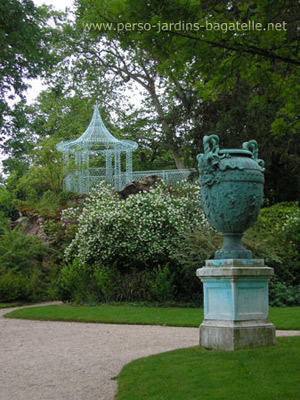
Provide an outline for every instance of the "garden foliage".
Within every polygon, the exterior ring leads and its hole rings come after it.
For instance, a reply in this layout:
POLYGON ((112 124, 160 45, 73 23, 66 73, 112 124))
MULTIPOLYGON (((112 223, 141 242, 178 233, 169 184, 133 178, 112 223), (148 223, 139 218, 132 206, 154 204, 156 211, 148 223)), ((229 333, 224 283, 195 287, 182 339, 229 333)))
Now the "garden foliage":
MULTIPOLYGON (((46 217, 42 226, 48 238, 48 247, 34 236, 25 236, 18 228, 12 231, 7 228, 7 221, 14 208, 14 200, 3 190, 0 199, 2 206, 0 237, 0 301, 35 301, 58 298, 77 303, 91 303, 121 301, 167 303, 181 302, 198 305, 202 303, 202 286, 195 274, 196 269, 203 266, 206 259, 211 258, 222 243, 220 235, 210 227, 205 218, 199 200, 199 189, 196 185, 185 182, 178 188, 169 188, 162 184, 148 192, 130 196, 127 200, 121 201, 111 189, 103 185, 86 199, 83 206, 76 203, 62 212, 62 219, 46 217)), ((261 209, 257 223, 244 234, 244 245, 252 250, 255 257, 265 259, 266 264, 275 269, 275 276, 270 283, 270 305, 275 306, 300 305, 300 211, 297 203, 281 203, 261 209)), ((62 193, 64 199, 56 201, 62 204, 57 210, 65 208, 74 194, 62 193)), ((45 215, 49 215, 48 206, 45 215)))
MULTIPOLYGON (((184 183, 180 189, 169 188, 161 184, 156 188, 149 191, 131 196, 125 201, 121 201, 110 189, 102 185, 98 191, 94 191, 86 203, 83 211, 78 220, 79 222, 78 233, 67 250, 66 255, 67 259, 77 257, 82 265, 98 263, 106 265, 114 264, 122 271, 131 270, 133 265, 138 269, 151 268, 160 263, 164 263, 175 260, 175 252, 181 241, 185 231, 194 229, 200 226, 207 230, 208 225, 201 207, 199 197, 199 187, 184 183)), ((72 216, 72 209, 64 213, 65 218, 72 216)))
MULTIPOLYGON (((142 193, 130 197, 125 201, 120 201, 108 187, 102 186, 100 191, 95 191, 85 205, 83 212, 73 209, 66 210, 63 215, 65 219, 78 218, 78 228, 77 235, 66 250, 66 258, 71 263, 64 268, 64 283, 60 286, 65 300, 85 302, 92 293, 93 301, 179 301, 200 302, 202 297, 201 285, 195 274, 196 269, 204 265, 205 259, 211 258, 222 243, 220 235, 210 227, 205 218, 199 200, 197 186, 184 183, 181 188, 171 189, 162 185, 148 193, 142 193), (78 273, 88 278, 88 282, 83 289, 79 283, 73 291, 65 288, 74 287, 78 273)), ((297 203, 282 203, 262 210, 256 224, 246 232, 244 239, 245 246, 251 249, 255 257, 264 258, 267 265, 275 269, 275 278, 270 284, 270 294, 271 304, 275 306, 294 305, 300 304, 299 241, 299 209, 297 203)))
MULTIPOLYGON (((181 267, 177 259, 177 250, 181 245, 185 232, 196 229, 206 231, 210 230, 202 210, 199 199, 199 187, 185 182, 180 187, 175 189, 169 188, 162 184, 150 191, 131 196, 125 201, 120 201, 110 188, 103 186, 91 195, 78 219, 78 232, 66 251, 66 258, 69 262, 76 258, 79 262, 77 269, 85 269, 90 265, 101 269, 102 278, 104 273, 103 266, 110 267, 114 272, 114 281, 118 281, 119 294, 114 295, 114 299, 133 300, 144 300, 150 298, 157 301, 178 299, 179 296, 190 297, 190 280, 198 281, 194 272, 191 279, 181 267)), ((64 219, 76 218, 77 210, 68 209, 63 214, 64 219)))
POLYGON ((57 274, 57 267, 54 263, 54 252, 45 246, 41 240, 33 236, 27 236, 15 230, 11 231, 6 229, 1 233, 0 240, 0 302, 6 302, 18 300, 20 301, 29 302, 52 299, 56 297, 55 278, 57 274))

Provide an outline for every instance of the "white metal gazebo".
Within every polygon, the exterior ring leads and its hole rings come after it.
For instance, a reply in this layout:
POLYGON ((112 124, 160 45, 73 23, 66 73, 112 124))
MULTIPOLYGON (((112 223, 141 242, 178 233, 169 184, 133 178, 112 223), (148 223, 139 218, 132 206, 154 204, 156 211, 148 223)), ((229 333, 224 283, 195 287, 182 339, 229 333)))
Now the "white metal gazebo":
POLYGON ((115 190, 119 190, 127 183, 134 179, 139 181, 148 175, 158 175, 166 184, 173 185, 187 178, 193 170, 188 169, 139 171, 133 171, 132 160, 132 152, 138 148, 138 144, 134 141, 117 139, 110 133, 104 124, 100 115, 98 104, 95 104, 92 119, 87 129, 78 139, 69 141, 62 141, 57 145, 57 149, 62 152, 65 163, 64 180, 64 189, 78 193, 89 193, 91 189, 99 185, 101 181, 104 181, 112 186, 115 190), (122 172, 121 159, 125 154, 125 171, 122 172))
POLYGON ((125 154, 126 159, 125 182, 132 180, 132 152, 138 148, 137 142, 126 140, 120 140, 114 137, 108 130, 103 122, 99 112, 99 107, 96 103, 90 124, 84 133, 77 140, 60 142, 57 146, 58 151, 63 152, 65 161, 67 166, 65 175, 64 184, 65 189, 80 193, 88 193, 92 187, 97 185, 103 179, 117 190, 121 189, 123 182, 123 175, 121 169, 121 156, 125 154))

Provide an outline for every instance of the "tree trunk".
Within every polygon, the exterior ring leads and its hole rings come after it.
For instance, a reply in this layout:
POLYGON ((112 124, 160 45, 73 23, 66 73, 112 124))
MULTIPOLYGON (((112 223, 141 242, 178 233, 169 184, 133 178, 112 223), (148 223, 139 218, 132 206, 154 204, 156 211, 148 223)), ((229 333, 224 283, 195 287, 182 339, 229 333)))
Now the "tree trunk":
POLYGON ((149 82, 147 89, 152 99, 155 108, 157 112, 161 122, 163 131, 164 131, 166 137, 167 147, 171 152, 177 169, 186 169, 180 155, 180 151, 174 139, 174 132, 170 128, 166 120, 163 109, 161 105, 158 97, 156 93, 155 88, 154 82, 152 79, 147 81, 149 82))
POLYGON ((186 168, 177 151, 172 149, 171 148, 171 152, 176 165, 176 168, 179 169, 184 169, 186 168))

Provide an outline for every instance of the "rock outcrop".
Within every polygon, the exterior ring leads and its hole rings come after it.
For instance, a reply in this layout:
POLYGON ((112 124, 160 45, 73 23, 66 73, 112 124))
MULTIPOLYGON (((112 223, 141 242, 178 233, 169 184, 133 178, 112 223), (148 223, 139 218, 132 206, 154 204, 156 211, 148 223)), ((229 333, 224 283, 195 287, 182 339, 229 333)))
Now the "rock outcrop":
POLYGON ((146 191, 148 191, 152 188, 155 187, 158 182, 162 179, 156 175, 150 175, 145 177, 144 177, 142 181, 138 181, 134 180, 126 184, 120 191, 116 191, 116 194, 119 196, 120 200, 126 200, 130 195, 135 194, 146 191))

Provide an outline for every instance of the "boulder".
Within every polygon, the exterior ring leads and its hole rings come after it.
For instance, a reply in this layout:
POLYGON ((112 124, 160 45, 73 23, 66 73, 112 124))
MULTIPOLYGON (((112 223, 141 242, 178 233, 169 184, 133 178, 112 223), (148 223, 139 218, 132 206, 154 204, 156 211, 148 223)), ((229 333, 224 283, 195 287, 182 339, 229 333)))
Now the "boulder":
POLYGON ((159 176, 155 175, 151 175, 144 177, 142 181, 138 181, 134 180, 126 184, 120 191, 115 191, 118 196, 120 200, 126 200, 130 195, 135 194, 146 191, 148 192, 151 188, 156 186, 156 185, 161 179, 159 176))
POLYGON ((45 242, 45 244, 49 244, 49 239, 43 230, 44 217, 40 216, 37 216, 29 218, 28 216, 22 216, 15 221, 10 221, 9 225, 11 229, 16 229, 21 232, 26 236, 30 235, 35 236, 39 238, 45 242))

